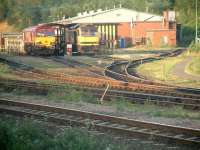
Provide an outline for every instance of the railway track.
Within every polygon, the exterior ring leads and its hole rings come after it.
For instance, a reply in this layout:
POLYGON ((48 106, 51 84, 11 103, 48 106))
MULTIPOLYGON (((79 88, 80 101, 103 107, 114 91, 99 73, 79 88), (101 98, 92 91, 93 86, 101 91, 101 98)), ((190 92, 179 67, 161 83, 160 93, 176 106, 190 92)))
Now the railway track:
POLYGON ((176 90, 183 92, 189 93, 196 94, 200 95, 200 89, 194 88, 179 87, 179 86, 168 85, 163 83, 159 83, 152 81, 149 80, 145 78, 140 76, 135 69, 136 68, 142 63, 142 64, 158 60, 163 59, 166 57, 173 57, 178 55, 185 51, 185 49, 175 50, 174 52, 160 55, 159 57, 153 58, 145 58, 141 60, 137 60, 133 61, 126 65, 126 67, 125 71, 127 75, 128 76, 134 80, 140 82, 149 84, 158 85, 168 86, 176 88, 176 90))
MULTIPOLYGON (((176 56, 185 50, 177 50, 171 53, 163 54, 153 58, 146 58, 139 60, 131 61, 133 62, 123 61, 115 62, 107 67, 105 70, 105 75, 111 77, 109 78, 114 78, 114 79, 123 81, 128 82, 140 83, 145 85, 148 86, 160 87, 160 89, 170 90, 171 89, 175 91, 173 92, 180 93, 185 93, 193 95, 200 95, 200 89, 191 88, 187 88, 169 85, 152 81, 145 79, 139 76, 136 72, 137 71, 132 71, 130 74, 130 70, 134 70, 137 66, 141 64, 141 60, 144 63, 148 62, 162 59, 166 57, 172 57, 176 56)), ((170 91, 169 92, 170 94, 170 91)))
POLYGON ((114 81, 115 80, 110 80, 100 79, 88 77, 81 77, 67 76, 64 74, 51 73, 41 70, 30 67, 22 64, 18 64, 18 63, 2 59, 7 62, 6 63, 11 65, 15 70, 20 75, 28 76, 31 78, 49 79, 55 81, 59 83, 65 83, 75 85, 80 85, 84 87, 88 87, 95 88, 97 89, 93 90, 90 89, 91 94, 93 91, 97 96, 101 96, 105 89, 103 90, 107 85, 110 85, 109 91, 106 94, 105 99, 119 98, 120 99, 122 98, 129 101, 137 103, 147 103, 145 102, 152 103, 162 105, 179 105, 184 107, 185 108, 199 110, 200 106, 199 99, 200 99, 200 95, 196 94, 185 94, 177 92, 174 91, 174 88, 171 88, 162 86, 158 86, 143 84, 130 83, 114 81))
POLYGON ((47 105, 42 105, 30 103, 19 101, 13 101, 8 99, 4 99, 0 98, 0 112, 19 116, 23 117, 25 116, 32 117, 38 119, 45 119, 46 121, 53 122, 58 124, 74 126, 82 126, 86 127, 91 130, 95 130, 106 133, 112 133, 119 136, 123 137, 132 138, 139 138, 147 140, 159 141, 163 143, 170 143, 170 145, 174 144, 191 146, 195 149, 200 148, 200 130, 196 129, 173 126, 155 123, 129 119, 112 116, 83 111, 64 108, 51 106, 47 105))
POLYGON ((96 66, 90 64, 77 61, 69 59, 66 61, 67 60, 62 57, 52 57, 46 58, 48 57, 41 57, 44 59, 49 59, 67 66, 75 68, 81 68, 81 69, 86 71, 84 72, 88 72, 88 75, 91 76, 95 77, 106 78, 103 74, 103 68, 96 66))
POLYGON ((21 64, 2 58, 0 60, 1 61, 5 62, 13 67, 20 74, 20 73, 24 75, 28 76, 31 78, 38 78, 52 80, 62 83, 70 83, 76 85, 87 86, 99 88, 105 88, 108 84, 110 87, 110 89, 125 90, 137 92, 141 92, 150 94, 165 95, 177 97, 193 98, 196 99, 200 98, 200 95, 183 94, 181 93, 174 92, 174 89, 170 89, 164 90, 163 87, 153 86, 155 85, 148 85, 139 83, 131 83, 115 81, 115 80, 97 78, 91 77, 75 76, 67 75, 63 73, 48 72, 43 70, 38 69, 21 64))
POLYGON ((170 89, 175 91, 179 93, 185 93, 195 95, 200 95, 200 89, 191 88, 187 88, 183 87, 169 85, 161 83, 154 82, 149 80, 143 79, 139 77, 131 75, 128 73, 127 72, 127 67, 129 67, 129 62, 125 61, 121 61, 123 62, 116 62, 107 67, 107 69, 105 71, 105 75, 110 77, 111 78, 115 78, 113 79, 120 80, 125 82, 129 82, 140 83, 147 86, 161 87, 161 89, 165 89, 168 90, 170 89))
MULTIPOLYGON (((149 94, 136 92, 132 92, 115 90, 108 90, 104 98, 105 101, 114 100, 125 100, 134 103, 145 104, 149 103, 150 104, 155 104, 163 106, 171 106, 175 105, 180 106, 186 109, 199 110, 200 110, 200 100, 198 99, 184 98, 181 97, 165 96, 153 94, 149 94)), ((1 87, 12 89, 18 88, 19 89, 25 89, 29 92, 33 92, 37 94, 40 94, 45 95, 51 90, 59 89, 66 90, 66 94, 68 92, 64 85, 37 83, 36 82, 24 81, 12 80, 0 79, 0 83, 1 87)), ((73 89, 80 90, 90 93, 98 99, 100 99, 105 89, 99 88, 84 87, 76 86, 72 86, 73 89)))

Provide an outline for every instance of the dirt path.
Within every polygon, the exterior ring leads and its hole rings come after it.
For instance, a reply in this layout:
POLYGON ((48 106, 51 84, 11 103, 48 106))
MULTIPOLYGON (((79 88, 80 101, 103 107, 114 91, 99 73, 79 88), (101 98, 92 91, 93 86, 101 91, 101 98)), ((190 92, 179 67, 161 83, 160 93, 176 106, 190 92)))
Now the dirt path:
POLYGON ((174 68, 172 70, 172 74, 179 77, 184 79, 193 80, 200 81, 200 76, 194 75, 189 74, 185 72, 185 69, 186 65, 192 61, 192 57, 190 57, 192 56, 188 57, 182 61, 176 64, 174 68))

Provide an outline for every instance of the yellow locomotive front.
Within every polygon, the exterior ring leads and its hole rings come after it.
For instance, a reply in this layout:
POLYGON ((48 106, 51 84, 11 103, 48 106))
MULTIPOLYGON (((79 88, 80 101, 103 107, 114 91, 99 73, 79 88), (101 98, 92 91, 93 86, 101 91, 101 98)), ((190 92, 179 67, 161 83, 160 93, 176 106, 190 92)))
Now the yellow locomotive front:
POLYGON ((67 53, 69 55, 86 54, 94 54, 96 53, 98 48, 99 48, 99 35, 97 31, 97 27, 95 25, 81 24, 69 24, 69 25, 66 29, 66 35, 67 53))
POLYGON ((38 34, 35 38, 35 45, 42 48, 43 47, 51 49, 54 49, 55 48, 56 38, 54 35, 44 34, 38 34))
POLYGON ((28 28, 23 31, 24 42, 25 52, 26 50, 27 54, 34 55, 53 55, 51 54, 60 55, 64 55, 65 45, 64 37, 65 35, 64 28, 62 25, 56 24, 42 24, 28 28))
POLYGON ((77 40, 78 46, 80 53, 92 53, 92 54, 96 53, 97 50, 99 46, 99 37, 96 26, 92 25, 88 25, 84 26, 81 26, 78 31, 79 32, 78 37, 78 42, 77 40))

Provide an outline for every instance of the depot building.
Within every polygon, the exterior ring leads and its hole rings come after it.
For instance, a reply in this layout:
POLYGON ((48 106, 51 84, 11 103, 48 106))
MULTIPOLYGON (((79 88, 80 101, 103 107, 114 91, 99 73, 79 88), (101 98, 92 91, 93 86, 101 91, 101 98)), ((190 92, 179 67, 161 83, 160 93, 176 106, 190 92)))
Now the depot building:
POLYGON ((175 18, 175 11, 165 11, 162 16, 157 15, 148 13, 140 12, 124 8, 115 8, 108 10, 101 10, 78 13, 76 17, 61 20, 57 22, 64 24, 74 23, 83 24, 94 24, 98 27, 98 31, 100 35, 101 40, 101 44, 104 44, 108 48, 114 48, 118 47, 122 48, 132 46, 141 45, 145 45, 154 47, 169 46, 175 46, 179 37, 179 33, 177 32, 178 28, 175 18))

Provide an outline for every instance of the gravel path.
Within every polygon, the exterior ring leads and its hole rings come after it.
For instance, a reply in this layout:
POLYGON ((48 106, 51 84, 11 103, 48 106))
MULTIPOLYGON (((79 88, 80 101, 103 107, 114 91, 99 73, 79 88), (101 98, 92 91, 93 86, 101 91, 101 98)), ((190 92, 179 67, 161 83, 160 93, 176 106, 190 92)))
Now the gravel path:
POLYGON ((185 69, 186 65, 192 61, 192 57, 190 56, 188 57, 182 61, 176 64, 174 68, 172 70, 172 74, 181 78, 186 79, 200 81, 200 76, 194 75, 189 74, 185 72, 185 69))

